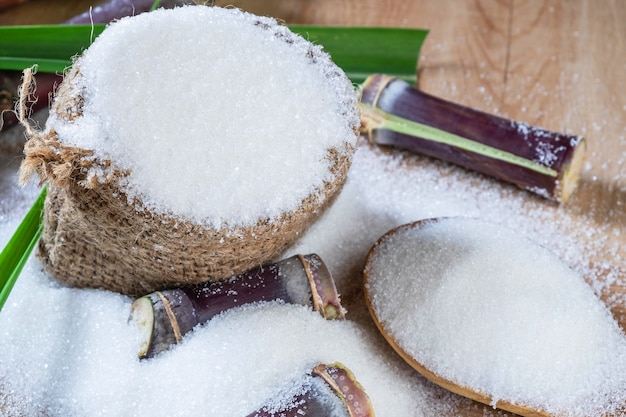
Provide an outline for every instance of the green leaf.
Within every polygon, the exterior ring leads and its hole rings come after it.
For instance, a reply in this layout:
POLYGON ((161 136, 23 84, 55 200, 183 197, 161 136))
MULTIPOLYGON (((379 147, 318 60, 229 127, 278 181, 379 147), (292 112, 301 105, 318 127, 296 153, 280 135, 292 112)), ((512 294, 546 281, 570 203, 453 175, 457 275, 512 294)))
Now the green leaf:
MULTIPOLYGON (((413 29, 348 27, 330 27, 295 25, 289 25, 290 29, 315 43, 323 46, 333 59, 348 75, 353 82, 359 84, 371 73, 385 73, 413 83, 415 78, 417 62, 422 44, 427 34, 427 30, 413 29)), ((38 65, 38 71, 49 72, 62 72, 71 65, 73 56, 81 53, 104 29, 106 25, 66 25, 12 26, 0 27, 0 69, 21 70, 34 65, 38 65)))
POLYGON ((61 72, 72 63, 72 57, 79 54, 90 45, 92 40, 104 29, 104 25, 41 25, 31 26, 8 26, 0 27, 0 69, 7 69, 20 70, 37 64, 39 71, 52 72, 61 72))
POLYGON ((0 310, 2 309, 22 269, 29 257, 31 252, 38 240, 43 227, 42 218, 46 189, 44 188, 35 202, 28 212, 7 244, 0 254, 0 310))
POLYGON ((343 69, 353 82, 360 84, 370 75, 374 73, 383 73, 397 77, 411 83, 415 83, 417 63, 422 45, 428 32, 419 29, 381 28, 351 27, 330 27, 291 25, 290 29, 314 43, 322 45, 331 56, 336 64, 343 69))
POLYGON ((151 7, 149 11, 153 11, 157 9, 160 5, 160 0, 155 0, 151 7))

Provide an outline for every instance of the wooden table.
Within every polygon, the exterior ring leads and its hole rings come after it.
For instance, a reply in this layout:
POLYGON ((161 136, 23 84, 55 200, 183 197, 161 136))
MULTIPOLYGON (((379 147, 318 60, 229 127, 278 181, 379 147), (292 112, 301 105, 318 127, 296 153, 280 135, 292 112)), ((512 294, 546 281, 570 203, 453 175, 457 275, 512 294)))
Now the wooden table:
MULTIPOLYGON (((626 2, 618 0, 363 0, 264 0, 240 0, 229 3, 255 13, 273 16, 286 22, 325 25, 385 26, 431 29, 419 61, 419 88, 440 97, 478 109, 553 130, 585 136, 588 142, 588 157, 578 190, 568 204, 554 212, 592 221, 606 230, 607 247, 620 246, 619 250, 599 255, 592 263, 608 261, 622 277, 603 294, 604 298, 625 293, 626 248, 626 2)), ((32 0, 0 14, 0 25, 59 22, 88 8, 92 1, 32 0)), ((457 411, 453 414, 467 416, 500 415, 485 407, 479 406, 457 411)), ((626 309, 622 302, 610 306, 622 326, 626 329, 626 309)), ((549 207, 549 203, 536 203, 534 198, 532 205, 549 207)), ((218 1, 221 6, 230 2, 218 1)))

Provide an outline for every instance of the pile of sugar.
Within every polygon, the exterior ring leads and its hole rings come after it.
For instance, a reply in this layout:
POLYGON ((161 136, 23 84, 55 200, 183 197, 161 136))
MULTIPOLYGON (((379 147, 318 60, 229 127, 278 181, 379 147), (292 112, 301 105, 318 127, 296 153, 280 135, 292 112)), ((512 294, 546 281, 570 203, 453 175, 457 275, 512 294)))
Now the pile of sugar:
MULTIPOLYGON (((125 326, 131 300, 112 293, 62 288, 41 273, 39 264, 33 259, 20 278, 0 317, 0 336, 6 349, 0 357, 0 379, 4 393, 13 393, 7 415, 20 415, 20 410, 64 408, 62 412, 49 414, 68 416, 99 416, 116 407, 126 415, 138 415, 141 406, 160 415, 227 415, 239 405, 229 403, 240 393, 246 397, 237 412, 250 411, 291 381, 295 381, 317 361, 341 361, 351 368, 370 396, 379 417, 459 416, 461 407, 486 416, 502 416, 506 414, 476 406, 425 381, 394 355, 369 320, 361 295, 361 272, 367 252, 381 235, 396 226, 423 218, 460 215, 484 218, 513 229, 547 247, 586 276, 599 294, 613 282, 623 285, 617 276, 605 281, 588 266, 588 261, 609 253, 615 265, 625 264, 619 248, 610 245, 604 225, 597 223, 593 211, 575 220, 576 208, 552 205, 509 186, 443 163, 403 153, 387 152, 360 142, 344 188, 332 205, 295 246, 285 254, 319 252, 333 273, 348 313, 346 323, 327 322, 303 309, 279 305, 229 313, 219 321, 200 328, 164 356, 144 363, 136 362, 133 335, 125 326), (216 353, 220 361, 211 358, 216 353)), ((18 207, 0 229, 0 244, 4 244, 28 205, 18 207)), ((1 196, 16 201, 36 195, 32 188, 1 196)), ((625 299, 617 294, 611 305, 623 304, 625 299)))
POLYGON ((401 378, 387 359, 388 353, 353 321, 326 321, 307 307, 272 303, 255 305, 230 311, 197 329, 178 346, 154 359, 140 362, 136 359, 137 346, 135 335, 126 321, 130 306, 130 299, 103 291, 60 288, 51 283, 33 261, 21 278, 0 318, 4 352, 0 359, 0 384, 4 393, 12 393, 17 403, 10 415, 34 415, 42 411, 51 416, 149 415, 242 417, 275 399, 282 405, 289 394, 301 388, 307 374, 314 365, 339 361, 349 367, 364 386, 381 415, 414 416, 415 401, 420 392, 418 380, 401 378))
MULTIPOLYGON (((52 115, 48 123, 64 143, 94 150, 96 158, 113 160, 114 168, 133 170, 122 188, 130 197, 138 197, 148 208, 219 228, 224 223, 247 226, 298 208, 303 200, 323 188, 324 181, 331 181, 329 148, 344 152, 356 144, 354 129, 359 125, 355 92, 350 82, 318 45, 313 45, 270 18, 260 17, 235 9, 197 6, 166 9, 119 20, 109 26, 76 62, 81 74, 74 85, 84 99, 82 115, 70 124, 52 115)), ((102 180, 107 174, 105 170, 92 169, 90 175, 102 180)))
POLYGON ((527 239, 521 239, 512 231, 487 222, 461 218, 450 218, 420 227, 401 228, 377 245, 367 266, 367 289, 375 314, 388 333, 410 357, 442 377, 491 396, 494 404, 501 400, 529 406, 552 414, 590 416, 600 415, 613 405, 623 406, 626 399, 626 337, 606 308, 597 298, 584 280, 548 251, 527 239))

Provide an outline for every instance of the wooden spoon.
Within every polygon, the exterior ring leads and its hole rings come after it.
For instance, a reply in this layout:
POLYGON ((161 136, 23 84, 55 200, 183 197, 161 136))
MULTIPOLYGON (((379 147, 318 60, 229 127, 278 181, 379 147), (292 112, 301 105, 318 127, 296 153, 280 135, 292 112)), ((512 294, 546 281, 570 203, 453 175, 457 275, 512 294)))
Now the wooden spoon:
MULTIPOLYGON (((492 398, 488 395, 470 388, 441 377, 424 366, 399 346, 395 339, 389 335, 376 316, 370 301, 369 296, 366 291, 366 299, 367 305, 374 322, 381 333, 386 340, 399 355, 412 367, 423 376, 432 382, 447 390, 459 395, 489 406, 493 406, 492 398)), ((544 411, 536 410, 526 406, 501 400, 498 400, 494 407, 526 417, 554 417, 544 411)))
MULTIPOLYGON (((398 342, 387 330, 379 318, 372 302, 374 294, 370 294, 368 282, 368 271, 370 271, 371 261, 378 249, 380 244, 401 230, 416 228, 422 228, 426 225, 445 220, 445 218, 438 218, 419 221, 396 228, 383 235, 372 248, 367 256, 366 265, 364 272, 364 285, 366 302, 370 313, 377 327, 386 340, 401 357, 418 372, 432 382, 452 392, 462 396, 490 406, 494 405, 493 398, 489 395, 466 386, 461 385, 455 382, 440 376, 422 364, 400 346, 398 342)), ((498 399, 495 403, 496 408, 524 416, 529 417, 550 417, 552 415, 545 411, 532 408, 522 404, 518 404, 498 399)))

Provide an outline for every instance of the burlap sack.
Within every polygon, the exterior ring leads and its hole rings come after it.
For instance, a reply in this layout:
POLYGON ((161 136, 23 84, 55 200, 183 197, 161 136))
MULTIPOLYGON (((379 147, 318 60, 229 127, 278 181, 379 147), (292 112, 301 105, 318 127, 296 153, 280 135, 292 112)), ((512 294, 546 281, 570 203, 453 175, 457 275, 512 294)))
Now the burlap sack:
MULTIPOLYGON (((37 172, 43 184, 47 182, 48 192, 45 207, 44 229, 37 252, 47 272, 60 281, 70 286, 102 288, 134 296, 173 286, 222 279, 245 271, 275 258, 299 237, 321 213, 344 182, 354 149, 350 146, 340 149, 330 149, 327 154, 332 162, 332 181, 325 183, 322 189, 305 199, 297 210, 285 213, 277 219, 260 221, 252 227, 240 227, 216 230, 148 210, 137 200, 129 201, 117 184, 128 172, 115 171, 102 182, 88 178, 87 173, 94 165, 111 166, 111 161, 96 160, 90 150, 69 146, 61 142, 53 129, 41 132, 28 129, 29 139, 25 146, 25 158, 21 167, 22 181, 37 172)), ((51 110, 64 120, 70 121, 81 115, 81 96, 73 93, 71 79, 81 75, 76 65, 58 89, 56 99, 51 110)))

